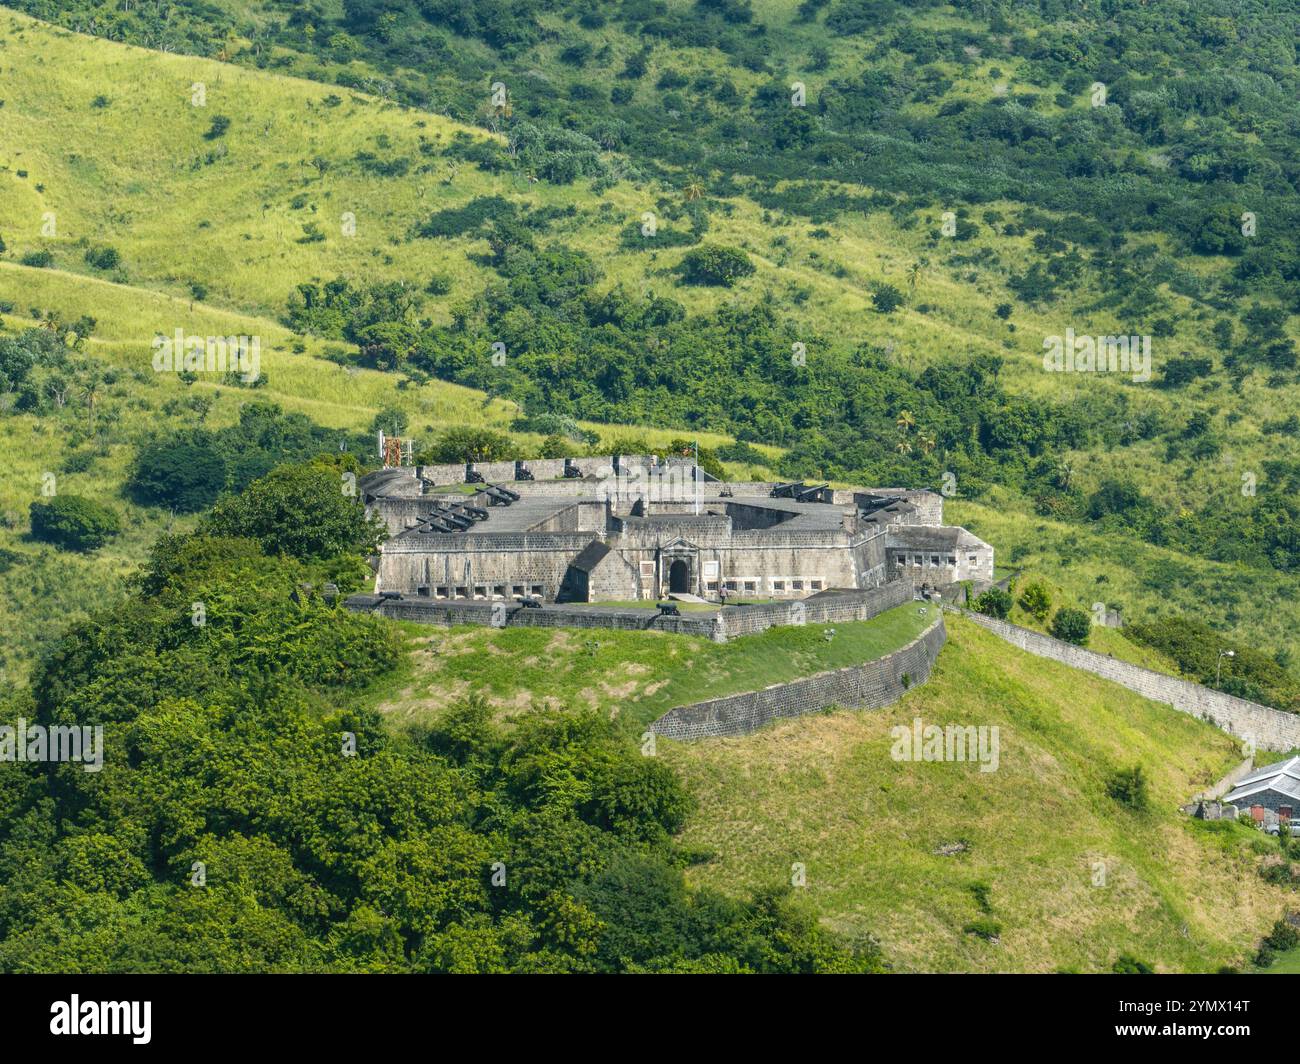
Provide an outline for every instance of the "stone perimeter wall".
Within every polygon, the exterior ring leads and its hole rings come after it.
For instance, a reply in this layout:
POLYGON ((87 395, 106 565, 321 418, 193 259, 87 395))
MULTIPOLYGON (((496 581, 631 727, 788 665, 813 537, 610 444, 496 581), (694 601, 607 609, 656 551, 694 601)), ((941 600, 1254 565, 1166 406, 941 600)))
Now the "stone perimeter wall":
POLYGON ((757 634, 773 626, 806 623, 839 623, 868 620, 913 598, 912 588, 900 581, 877 588, 828 592, 805 599, 766 605, 738 606, 716 611, 683 611, 679 617, 660 616, 652 609, 599 607, 548 604, 535 610, 502 601, 435 601, 423 598, 385 599, 377 595, 355 594, 345 601, 348 608, 357 612, 375 612, 388 618, 447 626, 462 625, 597 628, 664 631, 709 638, 720 643, 744 635, 757 634))
POLYGON ((657 735, 679 740, 744 735, 776 720, 811 713, 834 706, 853 708, 880 708, 896 701, 909 689, 928 680, 935 661, 946 640, 946 630, 941 612, 923 633, 905 647, 867 664, 820 673, 786 684, 674 708, 653 722, 648 729, 657 735))
POLYGON ((1144 696, 1199 718, 1241 739, 1253 741, 1257 748, 1284 752, 1300 745, 1300 716, 1248 701, 1076 646, 1010 623, 969 611, 963 611, 967 617, 1020 649, 1102 677, 1144 696))

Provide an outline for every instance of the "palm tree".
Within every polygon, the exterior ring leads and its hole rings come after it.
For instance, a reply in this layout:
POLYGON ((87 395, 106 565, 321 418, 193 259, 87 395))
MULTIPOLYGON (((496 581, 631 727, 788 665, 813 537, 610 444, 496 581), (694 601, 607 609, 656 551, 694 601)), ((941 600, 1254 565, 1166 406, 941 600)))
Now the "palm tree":
POLYGON ((900 431, 905 434, 911 429, 915 427, 916 422, 912 414, 907 409, 900 412, 897 418, 896 424, 900 431))
POLYGON ((927 455, 931 454, 935 450, 936 442, 932 436, 924 435, 919 435, 918 441, 923 452, 927 455))
POLYGON ((1053 472, 1053 478, 1056 486, 1062 490, 1069 490, 1073 483, 1074 475, 1074 471, 1066 459, 1062 459, 1057 462, 1053 472))
POLYGON ((88 426, 93 433, 94 421, 94 413, 95 405, 99 395, 98 388, 98 381, 92 378, 86 385, 82 393, 83 400, 86 402, 88 413, 88 426))
POLYGON ((919 279, 924 269, 924 264, 923 260, 917 260, 912 263, 907 272, 907 279, 910 293, 914 294, 919 279))
POLYGON ((700 180, 693 179, 685 185, 684 190, 685 195, 688 202, 698 200, 703 196, 705 189, 700 180))
POLYGON ((905 437, 899 439, 895 449, 899 454, 907 455, 912 453, 912 445, 905 437))

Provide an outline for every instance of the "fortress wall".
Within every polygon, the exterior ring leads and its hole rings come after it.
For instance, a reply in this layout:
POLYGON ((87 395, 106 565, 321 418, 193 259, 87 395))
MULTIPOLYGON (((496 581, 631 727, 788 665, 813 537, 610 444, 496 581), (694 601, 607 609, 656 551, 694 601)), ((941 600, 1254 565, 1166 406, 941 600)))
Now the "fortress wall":
POLYGON ((399 600, 378 599, 374 596, 359 595, 348 599, 348 607, 358 612, 373 612, 389 618, 448 627, 460 625, 476 625, 488 627, 527 627, 656 631, 707 638, 714 638, 716 625, 713 613, 664 617, 649 609, 606 609, 559 605, 548 605, 539 609, 528 609, 506 602, 440 602, 423 599, 406 598, 399 600))
POLYGON ((829 548, 846 549, 850 541, 848 533, 841 529, 785 529, 778 526, 772 529, 734 531, 729 540, 735 548, 801 549, 816 548, 829 548))
POLYGON ((367 514, 377 513, 385 523, 390 535, 395 535, 410 527, 408 522, 421 516, 429 511, 431 504, 428 497, 382 497, 367 507, 367 514))
MULTIPOLYGON (((867 620, 912 598, 911 587, 899 582, 874 589, 836 591, 797 602, 731 607, 718 611, 684 612, 679 618, 661 617, 649 609, 549 604, 540 609, 524 609, 508 601, 445 601, 409 596, 395 601, 372 595, 352 595, 347 601, 348 608, 359 612, 374 611, 384 616, 443 625, 466 624, 493 624, 493 607, 504 608, 505 625, 656 630, 703 636, 720 642, 743 635, 757 634, 773 626, 800 623, 838 623, 867 620)), ((609 557, 597 570, 598 577, 608 564, 619 564, 619 559, 609 557)), ((610 598, 625 597, 623 592, 606 591, 610 598)), ((619 569, 611 569, 611 576, 616 580, 619 569)))
POLYGON ((591 540, 590 534, 498 534, 472 536, 436 533, 418 538, 422 542, 388 543, 380 556, 379 589, 412 593, 420 585, 466 588, 471 595, 475 586, 505 587, 507 596, 513 587, 542 587, 542 596, 555 597, 569 564, 591 540))
POLYGON ((880 708, 897 700, 910 688, 926 681, 946 639, 946 630, 940 613, 928 629, 910 644, 889 655, 863 665, 821 673, 786 684, 674 708, 649 725, 654 734, 681 740, 748 734, 776 720, 814 712, 835 706, 854 708, 880 708))
POLYGON ((1300 747, 1300 715, 1261 705, 1129 663, 978 613, 963 611, 968 618, 1022 650, 1095 674, 1147 697, 1204 720, 1239 738, 1253 741, 1258 748, 1284 751, 1300 747))
POLYGON ((640 582, 639 570, 634 561, 622 553, 616 551, 609 553, 588 577, 588 592, 591 601, 619 601, 639 598, 640 582))
POLYGON ((883 529, 851 543, 851 556, 855 572, 854 577, 847 585, 863 588, 876 588, 888 582, 889 576, 887 565, 886 548, 887 536, 883 529))
POLYGON ((722 614, 723 632, 728 639, 764 631, 772 626, 805 623, 841 623, 867 620, 913 599, 911 586, 897 582, 876 588, 841 591, 788 602, 742 606, 726 609, 722 614))

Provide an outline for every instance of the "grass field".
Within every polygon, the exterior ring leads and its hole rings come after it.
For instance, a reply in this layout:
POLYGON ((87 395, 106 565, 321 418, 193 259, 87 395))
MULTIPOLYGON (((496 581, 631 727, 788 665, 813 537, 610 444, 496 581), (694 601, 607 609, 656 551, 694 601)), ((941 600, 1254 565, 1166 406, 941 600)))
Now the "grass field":
POLYGON ((392 694, 380 708, 396 726, 426 719, 458 696, 481 692, 504 718, 539 707, 592 707, 639 728, 676 706, 790 681, 814 672, 849 666, 879 657, 910 642, 934 619, 933 606, 922 613, 916 604, 906 604, 867 621, 833 625, 784 626, 722 644, 659 632, 517 628, 410 629, 415 646, 415 672, 405 689, 392 694), (825 632, 833 626, 835 635, 828 641, 825 632))
POLYGON ((1290 896, 1263 883, 1253 868, 1260 852, 1275 848, 1261 837, 1223 839, 1183 816, 1175 808, 1240 760, 1233 740, 1202 723, 1100 680, 1019 652, 962 618, 949 618, 950 639, 929 682, 882 712, 840 712, 780 723, 748 737, 659 746, 663 756, 686 777, 702 803, 684 833, 684 841, 713 855, 690 873, 697 882, 728 890, 789 881, 794 863, 806 866, 807 896, 826 923, 850 936, 875 934, 900 970, 1021 971, 1106 971, 1122 952, 1141 958, 1165 971, 1214 970, 1222 964, 1242 965, 1290 896), (927 723, 999 727, 1001 760, 996 772, 982 773, 975 764, 897 762, 890 758, 891 727, 918 718, 927 723), (1112 768, 1140 763, 1150 778, 1151 809, 1134 814, 1107 796, 1104 783, 1112 768), (985 885, 993 919, 1002 926, 996 945, 962 929, 983 915, 972 887, 985 885), (956 842, 967 848, 952 857, 934 852, 956 842))

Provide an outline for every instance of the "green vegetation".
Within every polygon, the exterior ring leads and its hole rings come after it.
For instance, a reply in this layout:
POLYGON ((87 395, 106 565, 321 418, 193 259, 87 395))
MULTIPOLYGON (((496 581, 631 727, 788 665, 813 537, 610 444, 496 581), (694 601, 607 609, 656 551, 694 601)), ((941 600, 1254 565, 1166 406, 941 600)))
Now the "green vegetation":
POLYGON ((948 615, 949 640, 930 679, 885 711, 846 711, 782 722, 748 737, 689 744, 659 743, 661 756, 681 772, 700 803, 682 834, 683 843, 713 856, 690 870, 691 881, 713 886, 787 883, 793 861, 806 866, 806 896, 827 926, 848 937, 871 932, 894 967, 903 971, 1109 971, 1123 953, 1142 958, 1160 971, 1214 971, 1223 965, 1244 966, 1267 927, 1295 897, 1289 888, 1270 884, 1252 870, 1277 852, 1277 842, 1239 824, 1191 820, 1176 809, 1241 760, 1235 741, 1208 725, 1059 664, 1019 652, 962 617, 948 615), (927 723, 1000 728, 999 769, 982 773, 977 763, 894 761, 892 727, 911 727, 915 717, 927 723), (1140 818, 1106 794, 1114 766, 1142 763, 1151 803, 1140 818), (1002 925, 996 946, 962 930, 981 917, 1002 925), (986 884, 991 917, 970 884, 986 884))
MULTIPOLYGON (((102 766, 21 764, 0 775, 0 968, 9 972, 346 971, 379 972, 799 972, 880 970, 880 952, 866 939, 848 947, 823 930, 789 891, 766 890, 748 900, 686 885, 681 868, 687 856, 672 841, 693 804, 671 771, 594 712, 541 715, 505 732, 481 699, 460 700, 415 731, 394 731, 366 704, 369 693, 397 668, 402 649, 392 624, 324 602, 315 590, 323 578, 354 567, 369 544, 340 533, 335 545, 268 539, 268 546, 297 556, 270 557, 254 540, 227 535, 216 520, 211 534, 161 539, 126 602, 73 626, 48 648, 28 691, 1 700, 6 715, 46 726, 98 723, 103 727, 102 766)), ((227 502, 224 515, 246 514, 259 532, 270 502, 293 505, 318 486, 322 465, 281 466, 227 502)))
POLYGON ((0 967, 28 970, 876 970, 886 960, 908 970, 1203 970, 1244 963, 1287 893, 1248 869, 1261 840, 1176 820, 1170 810, 1232 763, 1230 743, 1201 724, 1009 648, 958 619, 936 676, 887 714, 831 714, 646 761, 628 739, 666 707, 863 660, 912 639, 925 619, 903 608, 867 624, 784 629, 722 647, 646 633, 404 630, 417 649, 408 662, 389 627, 323 603, 320 586, 362 587, 376 536, 349 491, 382 431, 415 437, 421 462, 695 448, 714 475, 956 487, 946 511, 1035 577, 1020 593, 985 595, 986 612, 1288 709, 1300 706, 1291 635, 1300 621, 1300 299, 1297 11, 1277 0, 1224 14, 1205 0, 1097 5, 697 0, 587 4, 356 0, 325 4, 17 0, 16 7, 79 32, 0 12, 0 452, 0 697, 13 714, 51 721, 73 704, 110 725, 104 773, 6 773, 0 792, 0 967), (998 724, 1007 742, 1000 771, 888 761, 887 726, 913 717, 998 724), (1065 332, 1151 337, 1153 379, 1043 372, 1043 340, 1065 332), (262 373, 155 372, 151 344, 176 332, 261 339, 262 373), (1123 605, 1131 633, 1080 626, 1096 602, 1123 605), (1146 782, 1111 798, 1114 767, 1138 764, 1146 782), (52 626, 74 622, 20 688, 52 626), (785 889, 792 861, 808 863, 807 893, 785 889), (1151 795, 1140 818, 1124 805, 1137 788, 1151 795))
POLYGON ((435 719, 449 692, 458 695, 481 694, 503 719, 566 706, 589 708, 618 718, 638 736, 645 725, 675 706, 762 688, 822 671, 858 664, 896 650, 916 638, 935 618, 933 606, 922 610, 915 603, 897 607, 869 621, 833 625, 780 626, 723 644, 665 633, 595 629, 585 630, 452 628, 446 631, 414 628, 419 634, 416 676, 386 700, 381 710, 397 723, 435 719))
POLYGON ((30 507, 30 518, 33 537, 70 550, 91 551, 102 546, 121 531, 121 522, 116 512, 91 500, 74 495, 63 495, 44 501, 34 501, 30 507))
POLYGON ((1269 656, 1240 643, 1226 640, 1208 626, 1191 618, 1170 616, 1149 622, 1137 622, 1126 629, 1127 637, 1142 645, 1153 647, 1173 660, 1184 673, 1203 684, 1215 686, 1237 696, 1285 708, 1300 709, 1300 686, 1283 665, 1292 663, 1288 655, 1269 656))
MULTIPOLYGON (((1238 37, 1210 27, 1196 4, 1179 20, 1123 6, 1109 17, 1183 57, 1224 36, 1209 61, 1233 102, 1202 123, 1186 123, 1211 98, 1165 58, 1139 75, 1097 44, 1092 14, 1065 25, 1049 9, 979 12, 964 6, 885 11, 870 34, 840 12, 675 6, 650 19, 633 4, 590 15, 526 8, 499 34, 485 12, 432 25, 430 12, 407 5, 314 12, 309 24, 257 1, 228 16, 182 2, 167 21, 85 0, 41 15, 108 27, 116 38, 204 53, 215 32, 230 63, 125 51, 8 15, 8 49, 38 47, 52 59, 37 84, 16 64, 0 132, 43 162, 11 159, 0 224, 11 246, 0 266, 0 304, 45 313, 61 288, 65 321, 91 310, 105 323, 122 294, 89 283, 91 274, 177 295, 239 308, 267 343, 351 367, 383 367, 415 404, 471 397, 430 381, 452 379, 513 403, 509 419, 469 402, 456 423, 503 429, 541 417, 647 425, 746 437, 733 472, 872 483, 933 484, 953 472, 960 506, 992 506, 1001 522, 1031 523, 1037 514, 1098 545, 1097 530, 1168 562, 1159 570, 1089 547, 1133 618, 1155 615, 1173 594, 1213 626, 1275 652, 1281 641, 1257 591, 1300 588, 1294 555, 1297 389, 1287 305, 1289 254, 1280 250, 1290 185, 1262 190, 1285 152, 1293 61, 1272 58, 1258 85, 1236 90, 1238 37), (1086 321, 1092 333, 1153 333, 1161 388, 1042 372, 1040 338, 1086 321), (736 249, 755 270, 730 290, 682 283, 685 256, 712 248, 736 249), (1279 205, 1253 237, 1232 239, 1231 206, 1252 196, 1279 205), (207 109, 171 107, 174 82, 199 76, 226 88, 207 109), (91 55, 131 92, 87 94, 77 71, 91 55), (38 185, 60 196, 59 237, 37 236, 38 185), (476 89, 484 63, 501 72, 508 100, 494 105, 476 89), (402 110, 355 90, 363 87, 452 115, 402 110), (49 131, 61 122, 82 150, 69 162, 49 131), (808 107, 790 107, 785 70, 806 82, 808 107), (159 165, 158 140, 183 146, 184 166, 159 165), (20 271, 11 261, 48 251, 54 269, 20 271), (889 314, 866 314, 890 289, 906 298, 889 314), (1250 161, 1221 174, 1203 161, 1219 155, 1250 161), (184 276, 174 266, 175 233, 191 248, 184 276), (655 239, 639 235, 647 210, 658 219, 655 239), (313 335, 289 335, 266 319, 286 320, 313 335), (107 204, 133 218, 123 236, 107 204), (338 231, 344 213, 357 216, 354 236, 338 231), (62 270, 86 277, 68 290, 62 270)), ((263 388, 312 400, 317 424, 353 423, 332 401, 346 378, 310 394, 308 360, 269 350, 263 388)), ((136 317, 113 358, 130 367, 130 347, 179 322, 173 307, 136 317)), ((1295 16, 1272 2, 1244 17, 1254 32, 1273 34, 1295 16)), ((1068 586, 1073 551, 1040 560, 1046 577, 1068 586)), ((521 450, 564 455, 571 435, 547 433, 521 450)), ((414 417, 412 431, 425 445, 449 426, 414 417)))
POLYGON ((1092 623, 1090 615, 1079 609, 1071 607, 1061 607, 1053 616, 1049 630, 1054 637, 1080 646, 1087 645, 1091 631, 1092 623))
POLYGON ((973 606, 976 611, 998 619, 1006 619, 1010 613, 1013 603, 1011 594, 997 587, 992 587, 975 599, 973 606))

